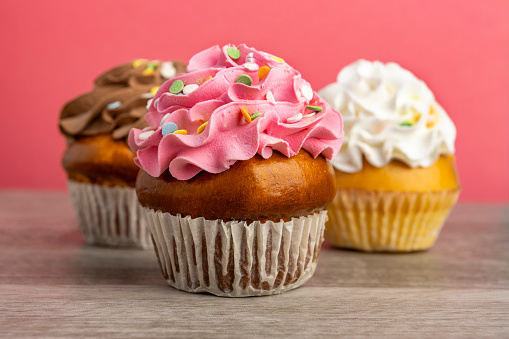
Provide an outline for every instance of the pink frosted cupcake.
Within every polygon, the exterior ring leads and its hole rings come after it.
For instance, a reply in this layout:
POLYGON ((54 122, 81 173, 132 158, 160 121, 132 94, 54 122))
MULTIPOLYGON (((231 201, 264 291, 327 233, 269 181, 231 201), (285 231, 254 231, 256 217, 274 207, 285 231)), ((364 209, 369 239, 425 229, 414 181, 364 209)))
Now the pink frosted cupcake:
POLYGON ((298 287, 311 277, 316 267, 319 250, 322 242, 326 213, 325 206, 335 197, 334 171, 327 160, 338 154, 342 139, 342 117, 316 94, 298 72, 280 58, 242 45, 230 46, 215 46, 197 54, 189 61, 188 74, 177 76, 163 84, 158 91, 146 117, 152 130, 132 129, 128 142, 137 155, 135 161, 142 169, 136 184, 138 198, 145 211, 163 274, 168 283, 175 288, 190 292, 208 292, 216 295, 237 297, 274 294, 298 287))

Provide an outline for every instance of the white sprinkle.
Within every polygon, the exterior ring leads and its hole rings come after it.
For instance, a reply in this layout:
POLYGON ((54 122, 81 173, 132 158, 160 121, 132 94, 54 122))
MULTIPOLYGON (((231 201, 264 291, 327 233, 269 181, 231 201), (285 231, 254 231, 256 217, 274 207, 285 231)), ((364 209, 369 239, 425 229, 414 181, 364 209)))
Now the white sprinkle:
POLYGON ((276 102, 272 92, 270 91, 268 91, 266 95, 266 99, 270 102, 274 104, 276 102))
POLYGON ((170 115, 170 113, 168 113, 161 119, 160 124, 160 126, 164 126, 163 125, 165 121, 170 115))
POLYGON ((157 106, 160 98, 157 98, 154 102, 154 106, 157 110, 157 106))
POLYGON ((309 118, 315 115, 317 113, 314 112, 312 113, 310 113, 303 116, 303 118, 309 118))
POLYGON ((121 106, 121 102, 119 101, 115 101, 110 103, 105 107, 108 109, 112 110, 120 107, 121 106))
POLYGON ((147 111, 149 109, 152 103, 153 99, 149 99, 151 100, 148 100, 146 107, 147 111))
POLYGON ((184 85, 183 91, 184 95, 186 95, 190 94, 195 91, 195 90, 199 88, 199 85, 195 84, 190 84, 185 86, 184 85))
POLYGON ((145 99, 149 99, 153 97, 152 93, 148 92, 146 93, 144 93, 140 95, 140 97, 145 99))
POLYGON ((160 67, 160 72, 163 77, 168 79, 176 75, 177 71, 172 62, 168 61, 169 62, 163 62, 160 67))
POLYGON ((246 63, 253 63, 255 62, 254 57, 254 53, 252 52, 250 53, 246 56, 246 63))
POLYGON ((152 130, 152 127, 150 126, 143 128, 144 131, 152 130))
POLYGON ((253 71, 257 71, 259 68, 258 64, 252 62, 248 62, 243 65, 246 70, 253 71))
POLYGON ((300 90, 302 94, 307 101, 309 101, 313 99, 313 93, 312 89, 308 86, 307 85, 303 85, 300 90))
POLYGON ((287 119, 287 123, 295 123, 301 120, 303 116, 301 115, 303 114, 299 113, 295 115, 290 118, 287 119))
POLYGON ((138 135, 139 140, 145 140, 149 138, 153 133, 154 135, 154 131, 148 131, 143 133, 142 133, 138 135))

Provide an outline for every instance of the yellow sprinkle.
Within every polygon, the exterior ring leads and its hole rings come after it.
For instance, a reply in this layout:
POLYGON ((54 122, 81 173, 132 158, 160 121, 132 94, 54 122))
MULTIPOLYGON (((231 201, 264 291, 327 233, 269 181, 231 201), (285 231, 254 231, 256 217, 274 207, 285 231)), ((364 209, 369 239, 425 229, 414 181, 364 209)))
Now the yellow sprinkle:
POLYGON ((203 84, 204 83, 213 77, 211 76, 209 76, 203 80, 203 84))
POLYGON ((178 134, 187 135, 187 130, 178 130, 173 133, 174 134, 178 134))
POLYGON ((260 81, 265 78, 268 73, 269 73, 270 69, 270 68, 266 66, 263 66, 259 68, 258 72, 258 76, 260 81))
POLYGON ((151 96, 155 96, 155 95, 159 88, 159 86, 155 86, 151 88, 150 93, 153 95, 151 96))
POLYGON ((199 126, 197 130, 197 134, 201 134, 204 130, 206 127, 208 123, 208 121, 199 126))
POLYGON ((152 75, 154 73, 154 69, 150 68, 146 68, 143 72, 142 74, 145 75, 152 75))
POLYGON ((137 68, 142 65, 146 63, 147 61, 144 59, 138 59, 133 61, 132 66, 135 68, 137 68))
POLYGON ((277 61, 280 62, 284 62, 284 59, 274 56, 270 58, 272 58, 272 59, 277 61))
POLYGON ((242 110, 240 110, 245 119, 248 123, 251 123, 252 121, 250 116, 247 112, 246 109, 242 108, 240 109, 242 110))
POLYGON ((433 106, 431 106, 429 112, 428 121, 427 119, 426 127, 429 128, 433 127, 438 121, 439 116, 438 115, 433 106))

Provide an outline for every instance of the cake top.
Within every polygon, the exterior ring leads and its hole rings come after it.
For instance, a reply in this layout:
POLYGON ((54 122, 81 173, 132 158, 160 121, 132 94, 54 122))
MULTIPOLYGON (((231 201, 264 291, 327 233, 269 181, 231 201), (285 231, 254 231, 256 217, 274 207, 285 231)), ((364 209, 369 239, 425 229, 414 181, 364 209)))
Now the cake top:
POLYGON ((319 91, 321 97, 342 113, 344 124, 345 139, 340 152, 332 161, 334 167, 344 172, 352 173, 360 171, 363 165, 363 156, 372 166, 379 167, 387 165, 393 159, 399 160, 411 167, 429 167, 443 154, 453 154, 456 131, 454 124, 444 110, 437 102, 433 94, 424 82, 415 77, 412 73, 395 63, 384 64, 378 61, 371 62, 364 60, 360 60, 342 69, 337 78, 337 82, 331 84, 319 91))
POLYGON ((338 152, 342 142, 342 117, 314 92, 308 82, 301 78, 301 74, 280 58, 243 45, 228 45, 223 47, 214 46, 193 56, 189 62, 187 74, 181 74, 164 83, 159 89, 150 103, 146 119, 150 127, 144 130, 133 129, 129 137, 129 145, 138 154, 134 161, 151 176, 157 177, 168 170, 173 177, 182 180, 190 179, 202 170, 211 173, 222 173, 238 160, 247 160, 258 154, 267 160, 275 150, 290 158, 302 148, 315 157, 321 154, 331 160, 338 152))
POLYGON ((111 133, 114 139, 126 139, 132 127, 145 128, 147 124, 143 118, 146 112, 146 104, 162 83, 177 74, 185 71, 185 65, 180 62, 163 62, 140 59, 119 66, 109 70, 97 78, 93 90, 72 100, 65 105, 61 112, 59 126, 62 133, 72 140, 82 137, 111 133))

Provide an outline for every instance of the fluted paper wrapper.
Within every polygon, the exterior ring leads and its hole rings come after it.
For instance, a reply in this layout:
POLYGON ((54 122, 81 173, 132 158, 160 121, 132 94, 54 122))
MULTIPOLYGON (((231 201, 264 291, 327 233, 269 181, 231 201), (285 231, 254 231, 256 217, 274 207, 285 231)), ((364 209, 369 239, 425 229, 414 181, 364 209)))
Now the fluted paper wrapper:
POLYGON ((124 187, 109 187, 96 184, 84 183, 68 180, 68 186, 78 221, 79 226, 88 244, 122 247, 152 248, 152 244, 149 231, 143 218, 142 208, 138 201, 134 188, 124 187))
POLYGON ((201 218, 184 217, 145 208, 147 222, 153 237, 154 246, 162 272, 169 285, 183 291, 199 293, 206 292, 219 296, 236 297, 258 296, 276 294, 299 287, 312 276, 316 268, 319 251, 323 240, 323 234, 327 212, 323 211, 305 217, 295 218, 287 222, 275 222, 269 221, 262 223, 256 221, 249 224, 243 221, 208 220, 201 218))
POLYGON ((340 190, 328 208, 329 214, 329 221, 326 226, 325 235, 326 240, 337 247, 355 249, 366 251, 404 252, 429 249, 436 241, 446 219, 457 200, 460 190, 451 190, 420 192, 401 192, 369 191, 350 189, 340 190))

